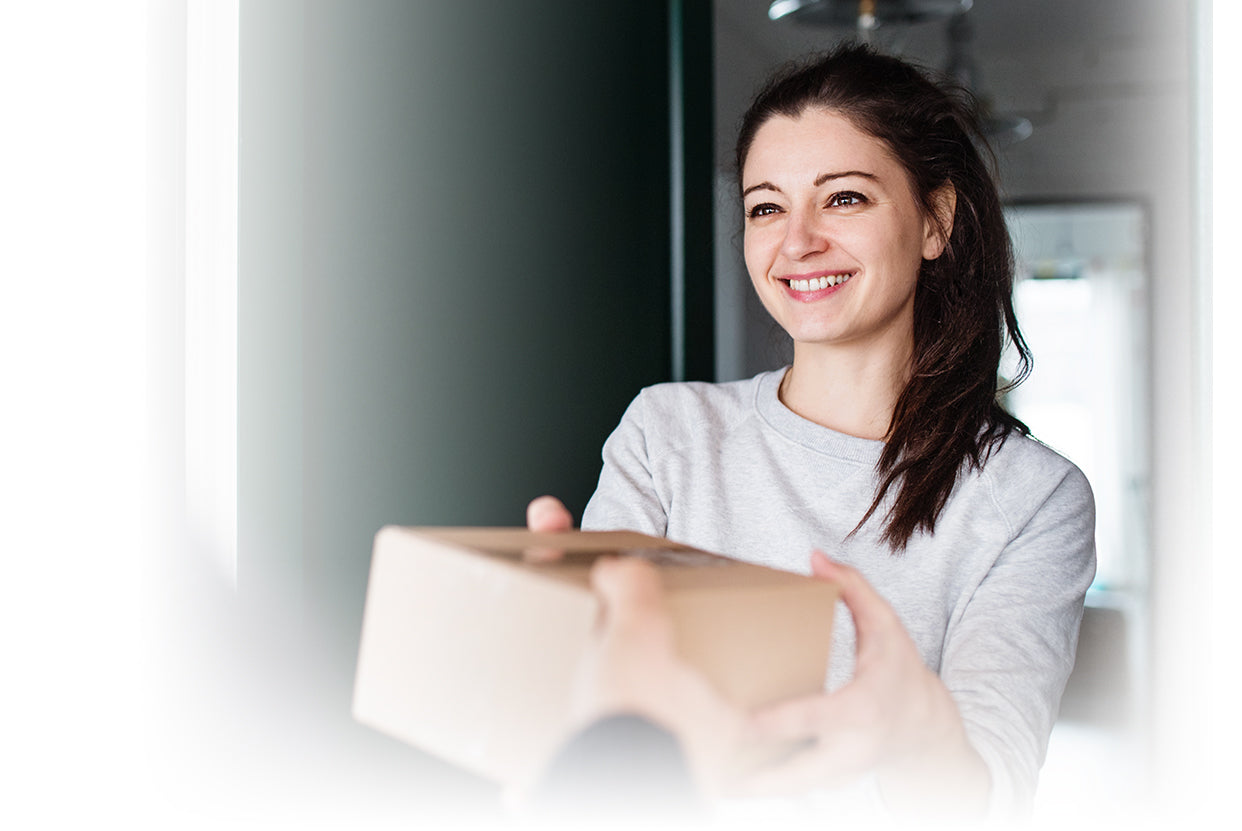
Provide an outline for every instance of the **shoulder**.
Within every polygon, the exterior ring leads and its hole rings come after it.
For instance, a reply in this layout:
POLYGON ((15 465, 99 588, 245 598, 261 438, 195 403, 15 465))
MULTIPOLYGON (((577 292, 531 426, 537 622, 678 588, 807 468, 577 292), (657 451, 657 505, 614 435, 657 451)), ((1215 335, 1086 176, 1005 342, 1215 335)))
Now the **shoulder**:
POLYGON ((992 497, 1003 514, 1012 522, 1020 524, 1037 512, 1051 511, 1061 514, 1094 516, 1094 499, 1088 479, 1075 464, 1035 438, 1012 432, 984 463, 981 476, 990 489, 992 497))
POLYGON ((755 399, 763 374, 754 378, 724 383, 686 382, 661 383, 642 389, 629 406, 609 441, 615 448, 627 447, 650 458, 654 458, 703 446, 705 442, 716 445, 722 437, 752 419, 755 413, 755 399))
POLYGON ((649 428, 659 427, 675 430, 680 426, 701 431, 705 428, 729 429, 734 425, 753 416, 757 391, 763 375, 752 378, 722 383, 692 382, 673 382, 659 384, 644 388, 630 406, 629 417, 641 417, 649 428))
POLYGON ((726 417, 736 413, 749 413, 752 409, 758 381, 763 375, 752 378, 722 383, 694 382, 674 382, 658 384, 644 388, 636 399, 649 409, 671 415, 682 413, 715 413, 726 417))

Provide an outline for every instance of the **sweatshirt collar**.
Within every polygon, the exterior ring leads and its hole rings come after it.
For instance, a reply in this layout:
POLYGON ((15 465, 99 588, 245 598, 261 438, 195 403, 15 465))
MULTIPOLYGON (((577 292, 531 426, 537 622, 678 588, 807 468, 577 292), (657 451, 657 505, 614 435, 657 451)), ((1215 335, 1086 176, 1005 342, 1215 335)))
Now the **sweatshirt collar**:
POLYGON ((755 406, 760 418, 785 438, 811 451, 845 460, 875 466, 884 448, 884 441, 859 438, 835 431, 803 418, 784 405, 779 399, 778 391, 781 381, 789 366, 759 375, 757 380, 755 406))

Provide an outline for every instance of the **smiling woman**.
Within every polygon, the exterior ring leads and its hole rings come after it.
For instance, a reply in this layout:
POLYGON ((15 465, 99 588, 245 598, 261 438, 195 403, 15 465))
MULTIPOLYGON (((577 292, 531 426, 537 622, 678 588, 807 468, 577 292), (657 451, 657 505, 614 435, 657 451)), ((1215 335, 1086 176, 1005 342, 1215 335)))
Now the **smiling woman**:
POLYGON ((806 67, 793 67, 772 79, 744 117, 735 154, 746 214, 746 265, 763 304, 794 341, 794 362, 782 382, 782 401, 800 415, 820 425, 862 437, 887 440, 878 469, 885 475, 867 516, 876 510, 890 489, 899 489, 884 539, 901 548, 916 530, 931 531, 964 461, 976 466, 1009 432, 1027 429, 996 402, 998 364, 1007 340, 1017 356, 1014 385, 1025 377, 1030 361, 1012 306, 1013 257, 994 179, 976 147, 986 145, 966 93, 940 88, 905 63, 848 47, 806 67), (849 395, 838 395, 830 386, 845 371, 867 383, 849 383, 849 395), (808 285, 827 276, 837 282, 832 288, 808 285))
MULTIPOLYGON (((911 65, 860 46, 847 46, 779 74, 761 91, 742 122, 737 148, 746 266, 762 304, 795 343, 792 365, 728 384, 665 384, 643 390, 606 444, 599 487, 583 515, 583 527, 636 529, 765 565, 813 574, 839 583, 851 619, 838 619, 826 693, 780 705, 755 716, 761 735, 804 742, 804 750, 743 784, 750 793, 791 793, 872 780, 890 809, 1018 813, 1029 805, 1063 688, 1072 668, 1084 597, 1095 570, 1092 491, 1077 467, 1026 436, 1026 427, 997 403, 999 361, 1006 342, 1028 361, 1012 308, 1012 254, 995 183, 978 148, 983 142, 969 97, 939 86, 911 65)), ((564 526, 569 517, 544 500, 529 520, 532 527, 564 526)))

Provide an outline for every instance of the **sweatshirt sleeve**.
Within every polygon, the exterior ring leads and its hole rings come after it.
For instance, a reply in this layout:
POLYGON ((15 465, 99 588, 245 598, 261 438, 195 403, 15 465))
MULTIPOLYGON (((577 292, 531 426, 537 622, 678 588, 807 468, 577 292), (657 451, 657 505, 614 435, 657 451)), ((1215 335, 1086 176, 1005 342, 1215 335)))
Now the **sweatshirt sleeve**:
POLYGON ((582 528, 588 530, 630 530, 663 537, 667 531, 667 516, 665 504, 658 494, 651 463, 645 394, 641 392, 628 407, 618 426, 606 441, 602 450, 603 464, 597 488, 583 513, 582 528))
POLYGON ((991 771, 993 813, 1003 815, 1026 813, 1030 809, 1038 776, 1063 691, 1074 664, 1085 594, 1095 575, 1094 502, 1088 482, 1078 469, 1071 466, 1041 499, 1026 494, 1024 515, 1005 517, 1012 524, 1012 537, 977 586, 959 619, 947 631, 940 676, 958 704, 969 738, 991 771))

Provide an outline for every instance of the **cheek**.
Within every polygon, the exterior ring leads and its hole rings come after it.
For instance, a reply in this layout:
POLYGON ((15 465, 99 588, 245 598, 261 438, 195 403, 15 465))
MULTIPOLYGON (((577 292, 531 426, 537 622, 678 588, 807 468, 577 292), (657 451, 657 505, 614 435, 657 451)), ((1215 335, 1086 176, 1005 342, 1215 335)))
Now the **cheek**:
POLYGON ((758 229, 744 231, 743 242, 743 257, 747 270, 753 281, 761 279, 765 276, 773 261, 775 250, 772 233, 765 233, 765 229, 758 229))
POLYGON ((860 258, 879 264, 883 264, 885 271, 901 276, 909 273, 911 277, 917 276, 926 248, 922 225, 910 222, 905 222, 855 240, 853 249, 860 258))

